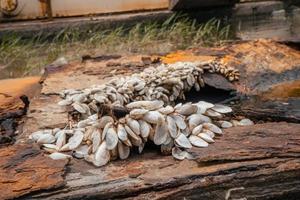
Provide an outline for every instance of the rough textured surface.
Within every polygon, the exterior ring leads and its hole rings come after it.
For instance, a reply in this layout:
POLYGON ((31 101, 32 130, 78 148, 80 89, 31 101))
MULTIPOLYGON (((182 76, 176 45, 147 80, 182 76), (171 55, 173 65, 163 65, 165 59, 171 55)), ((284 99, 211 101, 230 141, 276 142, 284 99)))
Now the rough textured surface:
POLYGON ((66 175, 66 187, 52 191, 34 194, 26 197, 37 199, 61 199, 65 198, 72 199, 117 199, 121 198, 136 199, 180 199, 184 198, 191 199, 224 199, 230 189, 237 187, 237 191, 231 191, 231 198, 264 199, 271 198, 284 199, 287 194, 295 194, 294 198, 300 196, 300 124, 268 123, 246 127, 240 127, 227 129, 222 137, 217 139, 216 143, 204 149, 192 149, 193 154, 198 158, 193 161, 176 161, 170 156, 162 156, 157 152, 148 148, 143 155, 132 155, 127 161, 115 161, 106 166, 97 169, 83 161, 73 160, 70 166, 71 171, 66 175))
POLYGON ((66 163, 65 161, 56 162, 47 157, 43 156, 43 154, 38 148, 31 145, 15 145, 0 149, 0 186, 0 199, 10 199, 18 197, 35 191, 51 189, 63 186, 64 182, 63 181, 64 167, 66 163))
MULTIPOLYGON (((222 137, 218 138, 216 143, 205 149, 192 149, 197 160, 177 162, 170 156, 163 156, 153 147, 146 147, 145 153, 141 155, 135 153, 126 161, 115 161, 101 168, 96 168, 83 161, 73 159, 70 163, 65 180, 66 185, 60 188, 32 193, 30 189, 24 198, 49 199, 96 199, 118 199, 122 198, 135 199, 234 199, 246 197, 248 199, 299 199, 300 193, 300 142, 300 125, 291 123, 266 123, 248 127, 242 127, 227 129, 222 137)), ((300 52, 284 45, 264 40, 229 45, 225 47, 209 49, 203 48, 170 54, 160 59, 164 62, 169 63, 179 61, 206 61, 216 58, 223 62, 240 70, 242 78, 239 82, 229 86, 224 85, 224 81, 210 84, 236 89, 242 93, 251 94, 259 94, 273 87, 284 80, 293 81, 299 79, 300 52)), ((83 63, 77 63, 50 70, 49 75, 44 82, 42 94, 32 101, 24 127, 24 131, 20 136, 18 142, 25 142, 30 133, 39 129, 65 126, 68 120, 64 110, 56 105, 59 99, 57 93, 61 90, 67 88, 83 88, 93 84, 102 83, 111 77, 140 71, 146 66, 145 61, 142 57, 124 57, 96 62, 95 60, 87 60, 83 63)), ((282 107, 273 107, 273 111, 278 113, 282 107)), ((296 97, 294 106, 300 99, 296 97)), ((294 109, 286 110, 294 114, 294 109)), ((287 115, 285 119, 290 119, 291 115, 287 115)), ((272 110, 269 104, 268 108, 272 110)), ((281 101, 279 105, 283 105, 281 101)), ((254 101, 252 105, 256 105, 254 101)))

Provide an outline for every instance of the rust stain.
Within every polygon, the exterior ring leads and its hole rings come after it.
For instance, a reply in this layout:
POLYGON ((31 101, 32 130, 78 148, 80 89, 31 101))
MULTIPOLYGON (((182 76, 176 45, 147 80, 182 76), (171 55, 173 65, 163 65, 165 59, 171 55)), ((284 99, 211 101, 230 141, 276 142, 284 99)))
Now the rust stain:
POLYGON ((23 105, 22 101, 18 98, 21 97, 19 96, 26 95, 32 98, 35 93, 40 87, 40 86, 39 82, 41 78, 39 77, 25 77, 27 78, 10 79, 0 80, 0 112, 16 109, 23 105))
POLYGON ((161 57, 161 61, 164 63, 169 64, 177 62, 185 62, 202 61, 207 61, 215 59, 215 57, 214 56, 204 55, 193 55, 195 54, 191 51, 176 51, 178 52, 171 53, 163 57, 161 57))
POLYGON ((34 191, 46 189, 55 188, 63 186, 64 182, 63 176, 64 172, 64 168, 67 163, 64 161, 58 162, 54 161, 47 157, 42 155, 41 151, 36 147, 29 145, 15 145, 0 149, 0 158, 1 156, 0 165, 0 199, 14 199, 16 198, 34 191))
POLYGON ((287 99, 293 97, 300 97, 300 80, 296 80, 296 81, 281 83, 274 86, 268 91, 263 94, 263 99, 287 99))

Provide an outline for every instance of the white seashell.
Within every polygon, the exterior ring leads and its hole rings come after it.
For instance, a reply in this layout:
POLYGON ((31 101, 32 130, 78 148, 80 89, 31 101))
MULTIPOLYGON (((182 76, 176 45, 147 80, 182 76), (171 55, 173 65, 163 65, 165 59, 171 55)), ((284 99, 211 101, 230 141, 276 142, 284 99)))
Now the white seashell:
POLYGON ((182 115, 188 116, 197 112, 198 108, 197 106, 189 103, 187 104, 185 104, 180 107, 181 108, 174 110, 178 113, 182 115))
POLYGON ((202 138, 203 140, 209 143, 214 143, 215 142, 208 134, 204 133, 200 133, 199 135, 198 133, 198 137, 202 138))
POLYGON ((186 136, 184 134, 180 133, 179 135, 175 140, 176 144, 181 147, 184 148, 188 149, 191 148, 192 148, 192 146, 190 142, 186 136))
POLYGON ((59 150, 63 145, 67 144, 66 143, 66 135, 65 131, 60 131, 56 134, 55 138, 57 135, 56 145, 59 150))
POLYGON ((100 103, 104 103, 107 102, 108 99, 106 99, 108 98, 100 94, 95 94, 94 97, 95 100, 100 103))
POLYGON ((203 101, 199 101, 199 102, 195 104, 199 107, 201 108, 199 109, 203 109, 206 110, 211 108, 214 107, 214 104, 207 102, 203 101))
POLYGON ((254 122, 249 119, 242 119, 239 123, 240 126, 247 126, 254 125, 254 122))
POLYGON ((101 117, 101 118, 99 122, 99 126, 102 130, 106 125, 106 124, 111 123, 115 122, 114 121, 112 117, 108 116, 105 116, 101 117))
POLYGON ((148 138, 149 134, 150 134, 151 128, 150 124, 149 124, 146 122, 142 120, 139 120, 141 135, 141 137, 145 138, 143 139, 148 138))
POLYGON ((172 150, 172 155, 175 159, 179 160, 190 159, 194 159, 194 157, 189 153, 185 151, 183 151, 177 147, 174 147, 172 150))
POLYGON ((140 135, 140 125, 138 121, 130 118, 128 118, 126 119, 127 123, 127 124, 130 128, 135 134, 140 135))
POLYGON ((134 119, 140 119, 149 111, 145 109, 134 109, 130 111, 129 116, 134 119))
POLYGON ((45 133, 42 131, 37 131, 33 133, 29 136, 29 139, 36 141, 45 133))
POLYGON ((105 137, 106 145, 106 146, 108 150, 112 150, 117 147, 118 141, 118 137, 116 132, 114 128, 112 127, 108 129, 105 137))
POLYGON ((216 104, 215 105, 215 106, 211 108, 213 110, 217 112, 225 114, 228 113, 232 112, 232 109, 229 107, 224 105, 216 104))
POLYGON ((147 110, 156 110, 162 107, 163 107, 164 103, 163 101, 155 100, 153 101, 138 101, 127 104, 126 107, 129 109, 139 108, 143 108, 147 110))
POLYGON ((84 134, 80 131, 75 131, 74 135, 70 138, 69 137, 68 146, 70 150, 73 150, 75 149, 79 146, 83 140, 84 134))
POLYGON ((102 133, 102 139, 101 137, 102 141, 105 139, 107 132, 110 127, 112 127, 113 123, 112 122, 108 122, 104 127, 102 133))
POLYGON ((76 158, 80 159, 83 158, 88 155, 89 151, 89 149, 90 149, 88 145, 82 145, 80 146, 76 149, 75 150, 72 155, 76 158))
POLYGON ((125 124, 125 129, 129 136, 130 140, 131 143, 136 146, 140 146, 142 142, 142 139, 137 135, 126 125, 125 124))
POLYGON ((83 105, 85 104, 78 103, 76 102, 72 104, 73 108, 80 113, 84 114, 87 113, 86 109, 83 105))
POLYGON ((160 145, 164 143, 167 139, 169 133, 168 132, 168 128, 166 122, 163 122, 163 123, 156 125, 155 132, 154 136, 153 141, 156 145, 160 145))
POLYGON ((204 140, 197 136, 193 135, 192 134, 189 138, 189 140, 193 146, 200 147, 208 147, 208 143, 204 140))
POLYGON ((209 130, 205 129, 204 129, 201 131, 209 136, 209 137, 214 138, 215 137, 215 133, 209 130))
POLYGON ((194 135, 198 135, 200 132, 201 134, 201 132, 203 128, 203 127, 201 124, 197 126, 192 130, 192 134, 194 135))
POLYGON ((208 117, 222 118, 223 117, 222 114, 219 113, 213 110, 209 109, 207 109, 205 113, 205 115, 210 116, 208 117))
POLYGON ((231 122, 225 121, 218 121, 219 125, 220 123, 221 128, 228 128, 233 127, 233 124, 231 122))
POLYGON ((58 102, 59 107, 60 106, 65 106, 70 105, 74 102, 68 99, 65 99, 58 102))
POLYGON ((201 114, 194 114, 192 115, 187 118, 190 130, 192 130, 197 126, 203 123, 207 122, 211 122, 211 119, 208 117, 201 114))
POLYGON ((143 120, 144 120, 149 123, 154 124, 159 124, 163 122, 164 120, 164 118, 162 114, 157 111, 150 111, 144 115, 143 120))
POLYGON ((168 116, 167 117, 167 124, 169 132, 171 137, 175 139, 178 135, 178 133, 177 126, 175 121, 172 117, 168 116))
POLYGON ((95 129, 92 133, 91 137, 92 141, 92 152, 95 153, 99 146, 102 140, 101 139, 101 134, 99 130, 97 129, 95 129))
POLYGON ((128 158, 130 154, 130 149, 126 144, 125 146, 122 142, 118 142, 118 152, 120 159, 121 159, 123 160, 128 158))
POLYGON ((72 156, 68 155, 62 153, 57 152, 50 154, 49 157, 54 160, 61 160, 70 159, 71 157, 72 156))
POLYGON ((38 144, 51 144, 51 143, 55 142, 55 137, 51 134, 44 134, 40 136, 37 141, 38 144))
POLYGON ((95 154, 95 158, 94 156, 93 163, 94 165, 99 167, 107 164, 110 160, 110 155, 109 150, 107 150, 106 142, 104 141, 103 141, 98 148, 95 154))
POLYGON ((168 105, 168 106, 160 108, 161 109, 158 109, 159 112, 165 115, 172 114, 170 113, 174 112, 174 108, 173 107, 168 105))
POLYGON ((187 127, 185 122, 183 118, 181 116, 177 115, 172 115, 171 117, 173 118, 178 128, 182 130, 186 128, 187 127))
POLYGON ((117 129, 117 134, 119 139, 123 142, 127 140, 128 140, 128 136, 126 131, 123 125, 122 124, 118 124, 117 129))
POLYGON ((211 123, 203 123, 203 128, 207 129, 217 134, 222 134, 222 130, 217 126, 211 123))
POLYGON ((53 150, 54 152, 58 150, 59 149, 56 145, 52 144, 43 144, 43 148, 44 146, 45 148, 53 150))

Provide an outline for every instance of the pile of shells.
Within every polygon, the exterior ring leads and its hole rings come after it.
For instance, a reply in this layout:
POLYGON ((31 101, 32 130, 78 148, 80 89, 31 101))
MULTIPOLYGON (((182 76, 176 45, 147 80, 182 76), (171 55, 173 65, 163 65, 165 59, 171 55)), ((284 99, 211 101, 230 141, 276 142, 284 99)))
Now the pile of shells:
POLYGON ((97 85, 81 90, 69 89, 60 93, 63 100, 59 102, 59 105, 64 106, 71 106, 81 114, 84 119, 91 115, 99 112, 98 104, 106 104, 118 106, 123 106, 131 102, 145 100, 162 100, 167 105, 174 105, 175 100, 181 99, 185 99, 185 93, 189 91, 194 87, 196 91, 200 91, 201 87, 204 87, 203 73, 219 73, 223 75, 231 81, 239 80, 239 72, 233 68, 225 66, 217 62, 205 62, 200 63, 188 62, 179 62, 167 65, 162 64, 157 67, 152 67, 146 68, 143 72, 129 76, 116 78, 103 85, 97 85))
POLYGON ((233 126, 248 125, 254 124, 251 120, 245 119, 240 121, 232 120, 227 120, 226 114, 233 111, 229 106, 217 105, 202 101, 197 103, 175 104, 175 100, 185 99, 185 93, 194 88, 197 92, 204 86, 203 73, 220 73, 230 81, 239 80, 239 72, 232 68, 213 61, 204 63, 180 62, 168 65, 162 64, 155 68, 151 67, 147 68, 143 72, 126 77, 118 77, 102 85, 97 85, 81 90, 69 89, 61 92, 62 100, 57 104, 71 108, 81 115, 74 124, 70 124, 68 129, 41 130, 31 134, 30 138, 39 144, 49 153, 51 158, 55 159, 82 158, 96 166, 102 166, 117 158, 126 159, 129 155, 131 150, 135 148, 141 153, 147 141, 152 141, 155 145, 159 146, 164 154, 172 154, 174 158, 181 160, 186 159, 192 159, 193 156, 186 151, 194 146, 203 148, 214 142, 215 136, 222 135, 222 128, 228 128, 233 126), (110 112, 102 112, 103 105, 109 108, 118 107, 123 108, 124 112, 122 116, 117 116, 110 112), (63 153, 72 151, 72 155, 68 154, 63 153))
POLYGON ((58 129, 37 131, 29 137, 42 146, 47 152, 51 153, 50 156, 54 160, 71 158, 73 156, 77 158, 83 158, 87 161, 92 163, 96 166, 102 166, 106 164, 110 161, 118 158, 125 159, 130 155, 130 152, 135 146, 140 154, 142 152, 146 142, 150 140, 161 149, 164 154, 172 154, 174 158, 179 160, 188 159, 193 159, 193 156, 185 150, 195 147, 203 148, 214 142, 214 138, 223 133, 222 128, 228 128, 234 126, 253 125, 252 121, 248 119, 244 119, 240 121, 225 121, 225 114, 232 112, 231 108, 227 106, 216 104, 217 105, 202 101, 195 103, 178 104, 174 107, 169 105, 165 106, 163 101, 155 100, 151 101, 137 101, 127 104, 128 114, 124 117, 117 119, 110 116, 103 116, 99 118, 97 114, 91 115, 86 119, 79 121, 74 129, 58 129), (61 153, 69 151, 73 152, 72 155, 61 153))

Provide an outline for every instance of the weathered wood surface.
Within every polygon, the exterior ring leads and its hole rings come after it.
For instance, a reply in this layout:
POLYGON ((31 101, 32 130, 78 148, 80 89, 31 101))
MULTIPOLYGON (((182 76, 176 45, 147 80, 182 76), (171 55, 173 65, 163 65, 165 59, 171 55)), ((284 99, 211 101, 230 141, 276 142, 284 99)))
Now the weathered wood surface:
MULTIPOLYGON (((300 124, 280 122, 259 124, 249 127, 239 127, 226 130, 224 136, 218 138, 214 144, 205 149, 192 149, 197 160, 177 162, 170 156, 162 156, 156 148, 146 146, 146 151, 142 155, 134 154, 126 161, 114 161, 101 168, 96 168, 82 160, 73 159, 67 167, 64 185, 59 184, 47 191, 42 190, 34 192, 27 190, 23 199, 117 199, 125 198, 132 199, 193 199, 224 199, 229 195, 228 199, 244 198, 251 199, 298 199, 300 195, 300 124)), ((259 94, 268 90, 276 84, 286 81, 293 81, 299 79, 300 53, 284 45, 268 41, 262 40, 229 45, 224 47, 209 49, 201 48, 170 54, 161 58, 162 62, 169 63, 180 61, 205 61, 218 58, 222 62, 239 69, 241 73, 241 79, 238 83, 228 86, 221 83, 209 83, 221 86, 232 87, 239 92, 247 94, 259 94)), ((59 100, 58 91, 68 88, 83 88, 95 84, 100 84, 113 77, 140 71, 146 66, 141 60, 141 56, 124 56, 116 59, 97 62, 89 61, 82 63, 74 63, 53 70, 44 81, 41 95, 32 100, 22 133, 17 140, 18 143, 27 143, 28 134, 39 129, 59 127, 64 128, 68 121, 65 111, 56 104, 59 100)), ((5 181, 0 183, 5 187, 5 181)), ((13 193, 7 197, 14 197, 13 193)), ((198 96, 201 100, 201 91, 198 96)))
POLYGON ((66 176, 66 186, 56 189, 27 196, 23 198, 38 199, 118 199, 122 198, 135 199, 223 199, 228 195, 230 191, 236 189, 236 191, 232 191, 229 199, 243 198, 252 199, 285 199, 290 195, 294 195, 292 199, 300 198, 300 124, 282 123, 267 123, 252 126, 227 129, 222 137, 218 139, 215 144, 203 149, 192 149, 192 153, 197 157, 195 161, 176 161, 170 156, 163 156, 155 150, 147 150, 143 155, 134 155, 125 161, 115 161, 101 168, 95 168, 83 161, 73 160, 69 166, 70 170, 66 176))
POLYGON ((19 197, 32 192, 45 190, 60 187, 64 185, 64 181, 63 176, 65 172, 65 161, 60 162, 56 162, 51 159, 47 157, 43 156, 43 154, 37 146, 27 145, 15 145, 0 149, 0 194, 0 199, 10 199, 19 197))

